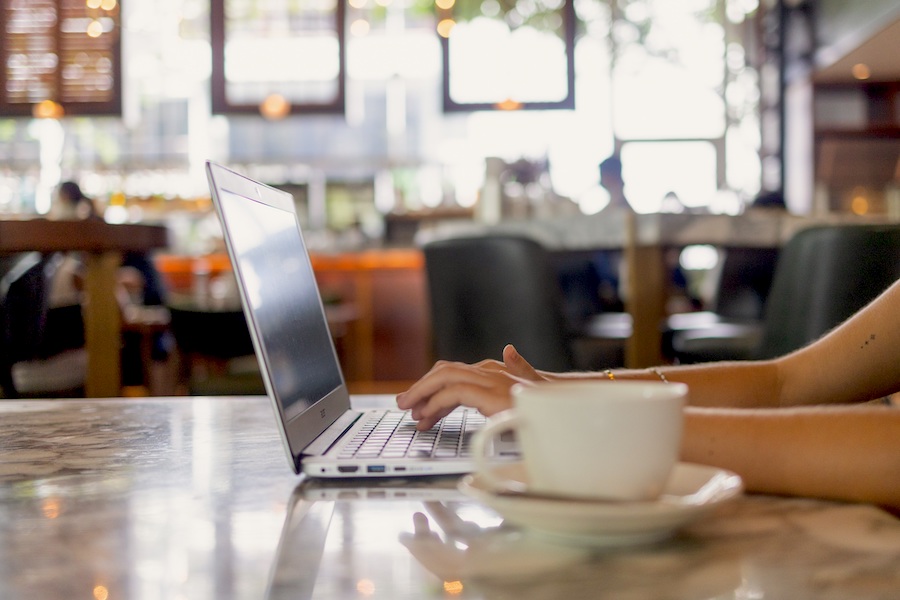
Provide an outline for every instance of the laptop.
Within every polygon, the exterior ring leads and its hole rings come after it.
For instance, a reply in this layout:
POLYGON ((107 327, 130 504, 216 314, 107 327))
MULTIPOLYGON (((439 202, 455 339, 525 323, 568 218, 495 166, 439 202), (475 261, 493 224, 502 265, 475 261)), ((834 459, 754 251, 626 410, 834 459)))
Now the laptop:
MULTIPOLYGON (((473 430, 482 424, 485 418, 475 410, 460 407, 428 432, 418 432, 408 412, 397 410, 395 397, 389 395, 351 398, 338 360, 292 196, 287 193, 248 178, 211 161, 206 163, 211 194, 238 284, 242 305, 266 389, 274 410, 285 451, 294 472, 322 478, 363 477, 387 477, 467 473, 474 467, 467 446, 473 430), (379 430, 387 426, 391 437, 379 430)), ((505 454, 514 452, 514 448, 497 448, 505 454)))

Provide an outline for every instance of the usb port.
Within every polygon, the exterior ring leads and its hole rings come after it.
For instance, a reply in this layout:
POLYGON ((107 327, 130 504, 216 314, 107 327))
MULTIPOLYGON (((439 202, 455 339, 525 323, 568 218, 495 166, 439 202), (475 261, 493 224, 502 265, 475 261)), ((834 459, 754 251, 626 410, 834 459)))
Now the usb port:
POLYGON ((338 471, 342 473, 352 473, 358 471, 359 467, 357 466, 341 465, 343 466, 338 466, 338 471))
POLYGON ((372 473, 381 473, 385 472, 385 466, 383 465, 369 465, 371 466, 367 466, 367 472, 372 473))

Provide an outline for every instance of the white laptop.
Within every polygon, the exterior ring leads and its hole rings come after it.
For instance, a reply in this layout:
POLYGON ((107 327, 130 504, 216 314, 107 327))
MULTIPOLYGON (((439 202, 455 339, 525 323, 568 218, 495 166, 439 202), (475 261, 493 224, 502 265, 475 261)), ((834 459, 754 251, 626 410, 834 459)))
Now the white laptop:
MULTIPOLYGON (((206 162, 212 199, 220 220, 240 292, 242 304, 268 394, 271 400, 292 470, 316 477, 379 477, 466 473, 473 468, 466 446, 472 430, 483 423, 484 417, 472 409, 459 408, 428 432, 418 432, 408 413, 397 410, 394 396, 353 398, 349 395, 329 331, 320 295, 298 220, 292 195, 252 180, 213 162, 206 162), (380 433, 363 439, 379 421, 395 430, 390 440, 380 433)), ((495 450, 504 454, 515 452, 512 446, 495 450)))

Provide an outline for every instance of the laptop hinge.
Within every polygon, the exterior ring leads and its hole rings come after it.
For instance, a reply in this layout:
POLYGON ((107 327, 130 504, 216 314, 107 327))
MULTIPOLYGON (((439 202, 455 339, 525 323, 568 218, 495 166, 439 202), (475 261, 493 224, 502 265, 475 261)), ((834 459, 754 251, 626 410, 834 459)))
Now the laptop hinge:
POLYGON ((356 421, 360 417, 362 413, 355 411, 347 411, 340 416, 337 420, 315 439, 302 451, 301 456, 320 456, 325 454, 331 447, 356 421))

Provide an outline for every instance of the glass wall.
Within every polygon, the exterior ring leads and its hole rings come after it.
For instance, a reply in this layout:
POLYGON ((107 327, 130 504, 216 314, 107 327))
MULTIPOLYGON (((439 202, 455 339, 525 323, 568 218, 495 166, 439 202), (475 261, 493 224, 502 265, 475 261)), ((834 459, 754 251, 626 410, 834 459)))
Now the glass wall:
MULTIPOLYGON (((735 212, 760 189, 758 79, 754 65, 755 24, 760 9, 753 0, 575 0, 574 50, 574 109, 444 111, 440 15, 452 0, 439 0, 439 9, 424 0, 349 0, 346 12, 346 80, 344 114, 235 114, 213 114, 211 84, 210 8, 207 0, 131 0, 122 3, 123 117, 65 117, 60 120, 0 117, 0 212, 47 212, 53 187, 60 179, 77 178, 86 192, 107 203, 120 197, 156 199, 127 218, 154 218, 147 206, 172 207, 180 200, 207 196, 203 162, 211 157, 273 184, 301 186, 309 203, 326 202, 336 184, 346 183, 349 190, 367 186, 372 208, 357 216, 374 221, 389 211, 473 207, 485 182, 486 158, 500 158, 506 165, 527 164, 537 175, 519 190, 538 206, 552 197, 560 208, 596 212, 606 201, 597 188, 599 162, 616 151, 621 154, 629 199, 638 211, 681 210, 735 212)), ((226 51, 226 70, 244 75, 245 85, 231 90, 242 99, 265 100, 247 81, 248 74, 297 73, 295 51, 272 50, 271 40, 246 37, 226 51)), ((476 65, 468 63, 457 79, 460 99, 480 98, 485 92, 476 65)), ((551 80, 534 77, 524 93, 559 95, 561 73, 551 80)), ((468 15, 495 15, 499 4, 489 0, 467 4, 468 15)), ((315 225, 327 225, 332 209, 309 207, 315 225)), ((252 14, 256 1, 228 3, 252 14)), ((286 0, 268 0, 265 7, 292 5, 286 0)), ((522 12, 534 8, 532 0, 518 0, 522 12)), ((342 224, 355 220, 340 211, 342 224)), ((304 97, 318 98, 321 86, 304 97)), ((321 67, 334 75, 331 62, 321 67)), ((531 49, 544 46, 537 37, 531 49)))

